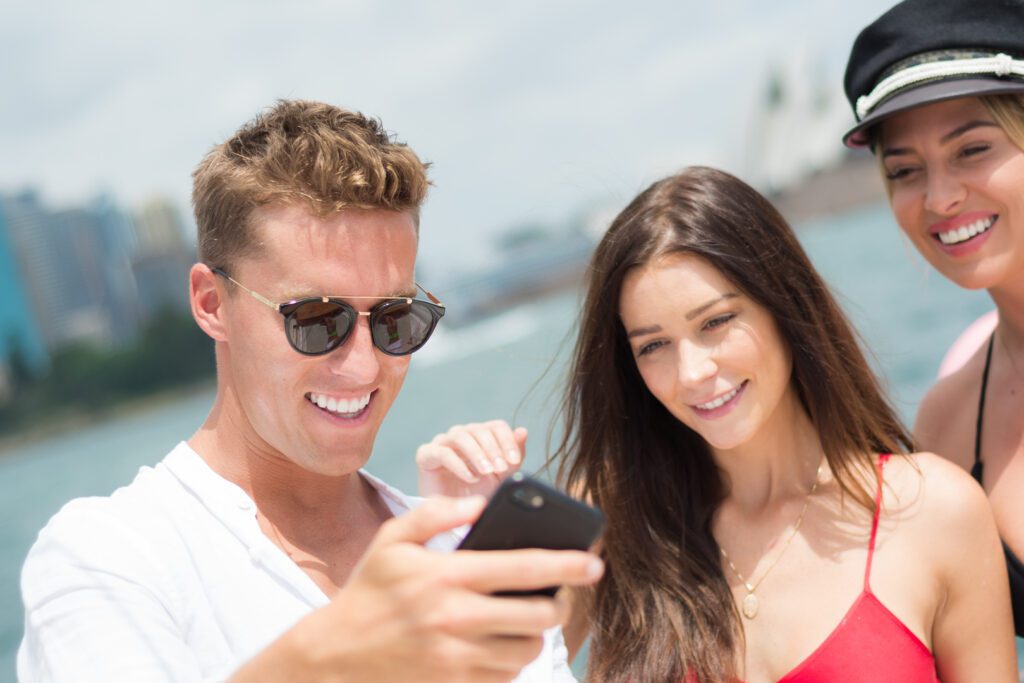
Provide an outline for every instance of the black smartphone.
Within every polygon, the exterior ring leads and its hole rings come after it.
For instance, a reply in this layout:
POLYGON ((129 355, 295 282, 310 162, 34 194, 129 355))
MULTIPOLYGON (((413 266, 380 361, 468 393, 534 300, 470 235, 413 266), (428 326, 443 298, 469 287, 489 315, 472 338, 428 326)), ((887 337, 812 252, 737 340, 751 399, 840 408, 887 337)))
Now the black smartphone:
MULTIPOLYGON (((599 510, 573 498, 545 483, 520 473, 515 473, 504 480, 494 493, 478 519, 457 548, 471 550, 505 550, 531 548, 558 550, 588 550, 603 529, 603 516, 599 510)), ((505 591, 497 594, 514 596, 533 595, 554 596, 559 586, 554 586, 531 591, 505 591)))

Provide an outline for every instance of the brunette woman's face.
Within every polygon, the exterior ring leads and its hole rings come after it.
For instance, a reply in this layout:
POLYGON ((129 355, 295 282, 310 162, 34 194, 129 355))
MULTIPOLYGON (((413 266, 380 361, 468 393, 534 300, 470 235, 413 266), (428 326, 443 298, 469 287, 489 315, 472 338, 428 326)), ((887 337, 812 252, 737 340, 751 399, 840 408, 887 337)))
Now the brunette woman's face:
POLYGON ((774 415, 776 408, 791 389, 792 359, 770 313, 738 290, 722 273, 702 258, 689 254, 672 254, 629 272, 624 281, 618 308, 639 371, 648 389, 676 418, 699 434, 715 449, 727 450, 741 446, 756 436, 774 415))
POLYGON ((1024 277, 1024 152, 1011 140, 979 98, 963 98, 919 107, 896 115, 881 124, 878 152, 885 170, 893 213, 900 227, 923 256, 945 277, 968 289, 997 288, 1008 283, 1010 279, 1024 277))

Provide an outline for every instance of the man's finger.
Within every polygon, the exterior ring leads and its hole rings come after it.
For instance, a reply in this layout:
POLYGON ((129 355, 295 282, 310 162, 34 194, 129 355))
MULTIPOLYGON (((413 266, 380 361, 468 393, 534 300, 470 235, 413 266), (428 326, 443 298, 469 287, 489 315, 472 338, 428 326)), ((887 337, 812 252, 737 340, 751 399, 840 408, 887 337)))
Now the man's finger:
POLYGON ((503 551, 456 551, 460 561, 452 567, 460 584, 478 592, 487 593, 509 590, 532 590, 561 585, 590 585, 597 581, 603 573, 604 565, 598 557, 590 553, 570 550, 557 551, 528 549, 503 551))
POLYGON ((438 534, 475 521, 484 507, 486 500, 481 496, 469 496, 461 498, 449 498, 441 497, 429 499, 414 509, 398 517, 393 518, 382 525, 374 541, 374 545, 408 542, 423 544, 438 534))
POLYGON ((539 656, 543 650, 544 642, 542 635, 537 635, 530 637, 514 637, 492 636, 480 639, 476 642, 472 656, 474 661, 478 662, 482 668, 497 672, 505 672, 506 677, 510 672, 514 676, 518 674, 521 669, 539 656))
POLYGON ((467 590, 459 594, 458 609, 451 609, 448 615, 437 624, 442 631, 457 635, 488 634, 508 636, 536 636, 553 627, 560 625, 568 620, 570 613, 569 599, 559 594, 554 600, 545 596, 499 597, 481 594, 467 590))

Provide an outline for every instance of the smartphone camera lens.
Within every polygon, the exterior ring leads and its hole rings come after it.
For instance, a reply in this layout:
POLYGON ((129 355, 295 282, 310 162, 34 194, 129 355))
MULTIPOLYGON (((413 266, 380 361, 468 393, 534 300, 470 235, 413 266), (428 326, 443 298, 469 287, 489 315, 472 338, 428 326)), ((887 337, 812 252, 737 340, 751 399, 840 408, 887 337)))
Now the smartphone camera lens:
POLYGON ((542 494, 532 488, 526 487, 522 487, 516 489, 512 494, 513 501, 522 506, 531 509, 539 509, 545 504, 545 500, 542 494))

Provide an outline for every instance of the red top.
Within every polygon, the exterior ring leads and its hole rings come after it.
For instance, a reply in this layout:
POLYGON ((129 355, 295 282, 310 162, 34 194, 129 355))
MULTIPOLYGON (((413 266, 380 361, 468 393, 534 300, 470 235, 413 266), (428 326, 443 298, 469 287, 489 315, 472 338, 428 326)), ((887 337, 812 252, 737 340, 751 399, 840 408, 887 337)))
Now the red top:
POLYGON ((872 593, 869 581, 881 506, 883 467, 890 456, 886 454, 880 457, 878 465, 878 484, 863 589, 842 620, 818 648, 778 683, 863 683, 883 681, 898 681, 902 683, 938 683, 934 657, 922 641, 872 593))
MULTIPOLYGON (((883 468, 891 455, 884 454, 879 457, 876 498, 863 589, 840 622, 820 645, 805 659, 781 679, 777 683, 877 683, 881 682, 916 683, 939 683, 933 655, 925 644, 872 593, 870 586, 870 572, 876 539, 882 499, 883 468)), ((685 677, 685 683, 698 683, 694 675, 685 677)))

